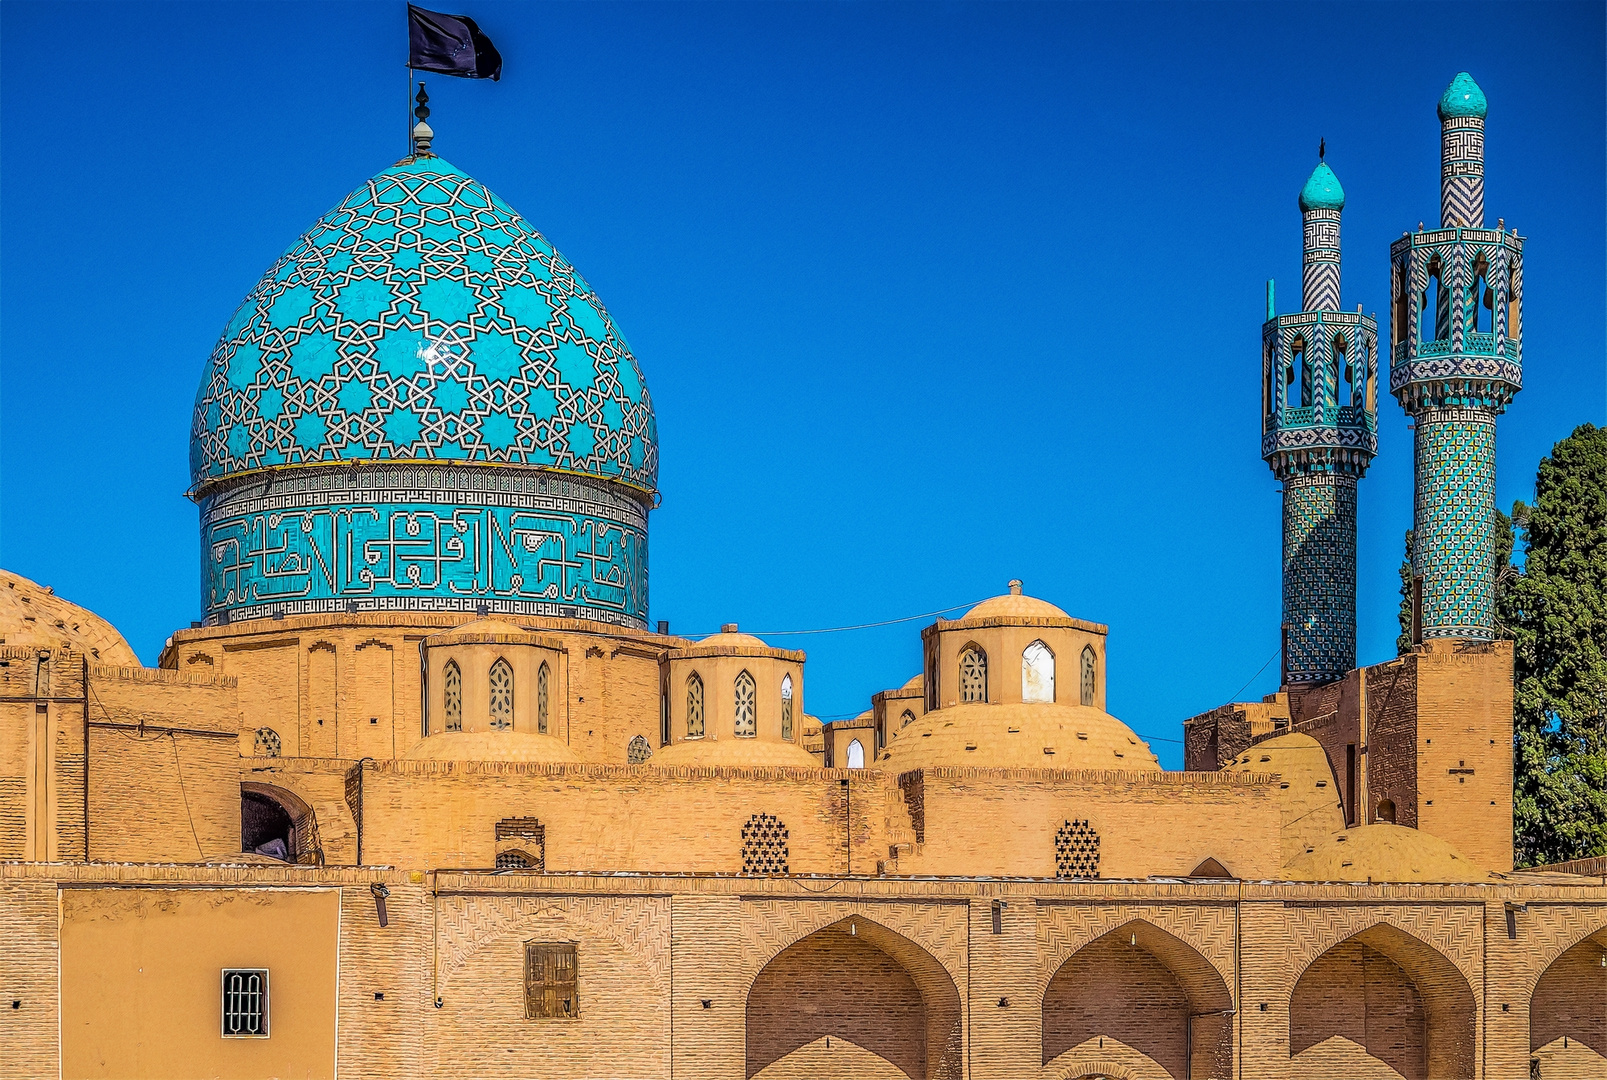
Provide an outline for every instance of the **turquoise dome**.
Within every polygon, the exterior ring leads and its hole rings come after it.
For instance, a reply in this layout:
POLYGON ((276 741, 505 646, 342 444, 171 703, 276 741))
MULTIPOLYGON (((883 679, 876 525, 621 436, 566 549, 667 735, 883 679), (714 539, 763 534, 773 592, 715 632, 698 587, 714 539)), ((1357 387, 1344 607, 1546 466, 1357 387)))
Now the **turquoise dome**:
POLYGON ((1299 196, 1299 206, 1302 212, 1315 209, 1343 210, 1345 202, 1344 192, 1335 174, 1325 162, 1319 162, 1301 190, 1299 196))
POLYGON ((541 234, 485 187, 438 157, 419 157, 386 169, 360 186, 301 237, 264 275, 231 318, 210 358, 195 402, 191 438, 191 480, 196 490, 234 474, 286 466, 359 461, 479 463, 524 465, 618 482, 649 494, 655 492, 658 455, 654 411, 638 362, 594 291, 541 234))
POLYGON ((1438 116, 1442 121, 1454 117, 1473 117, 1484 118, 1487 114, 1487 101, 1482 90, 1468 72, 1460 72, 1450 82, 1438 104, 1438 116))

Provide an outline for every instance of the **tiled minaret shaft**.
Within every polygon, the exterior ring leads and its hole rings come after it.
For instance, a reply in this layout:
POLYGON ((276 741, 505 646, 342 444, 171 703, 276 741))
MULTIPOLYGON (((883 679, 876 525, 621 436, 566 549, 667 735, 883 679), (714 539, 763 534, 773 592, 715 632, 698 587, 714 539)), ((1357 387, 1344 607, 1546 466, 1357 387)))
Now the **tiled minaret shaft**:
POLYGON ((1495 420, 1521 387, 1522 240, 1514 230, 1484 228, 1483 146, 1487 101, 1467 72, 1454 78, 1438 104, 1442 143, 1441 228, 1407 233, 1391 246, 1393 334, 1390 388, 1414 422, 1414 532, 1412 565, 1421 636, 1488 640, 1494 637, 1495 420))
POLYGON ((1302 311, 1290 315, 1276 316, 1269 282, 1267 321, 1263 328, 1263 456, 1283 485, 1283 564, 1284 684, 1299 685, 1333 681, 1356 665, 1356 530, 1357 484, 1376 451, 1377 324, 1359 312, 1340 312, 1340 224, 1345 195, 1329 166, 1320 162, 1299 195, 1303 226, 1302 311))

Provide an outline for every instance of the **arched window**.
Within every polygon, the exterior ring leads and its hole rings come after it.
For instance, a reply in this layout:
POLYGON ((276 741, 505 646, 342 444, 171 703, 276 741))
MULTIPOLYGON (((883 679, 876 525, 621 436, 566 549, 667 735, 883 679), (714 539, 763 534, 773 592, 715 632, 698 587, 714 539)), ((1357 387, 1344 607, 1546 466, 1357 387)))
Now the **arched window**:
POLYGON ((760 813, 751 816, 741 829, 742 845, 743 875, 784 875, 788 873, 788 829, 776 815, 760 813))
POLYGON ((445 665, 444 678, 444 715, 445 731, 460 731, 462 727, 462 690, 460 669, 455 661, 450 661, 445 665))
POLYGON ((1393 800, 1386 799, 1379 801, 1374 818, 1377 822, 1396 823, 1396 808, 1393 800))
POLYGON ((281 741, 279 735, 273 729, 264 727, 256 730, 254 741, 254 755, 260 757, 279 757, 281 753, 281 741))
POLYGON ((506 660, 500 658, 491 666, 489 679, 490 727, 495 730, 508 730, 513 727, 514 705, 514 695, 513 672, 506 660))
POLYGON ((1044 702, 1051 703, 1055 701, 1055 687, 1054 654, 1040 639, 1031 643, 1022 653, 1022 702, 1044 702))
POLYGON ((906 709, 902 714, 901 718, 900 727, 906 727, 915 720, 915 716, 911 710, 906 709))
POLYGON ((1087 820, 1071 820, 1067 819, 1056 833, 1055 844, 1056 876, 1063 878, 1099 878, 1099 836, 1087 820))
POLYGON ((1095 653, 1091 646, 1085 646, 1081 656, 1081 704, 1085 706, 1095 706, 1097 701, 1097 663, 1095 653))
POLYGON ((1473 287, 1468 298, 1468 331, 1476 333, 1493 333, 1493 308, 1494 298, 1488 282, 1488 266, 1486 260, 1481 256, 1475 264, 1473 287), (1491 315, 1485 316, 1482 311, 1489 311, 1491 315))
POLYGON ((846 752, 846 768, 857 769, 863 768, 865 759, 864 748, 860 741, 855 738, 848 746, 846 752))
POLYGON ((1348 406, 1357 404, 1358 395, 1355 380, 1353 367, 1350 362, 1349 350, 1343 338, 1336 336, 1332 344, 1333 368, 1335 373, 1334 388, 1334 404, 1348 406))
POLYGON ((790 673, 783 676, 781 688, 781 735, 784 740, 790 740, 794 739, 793 728, 793 686, 790 673))
POLYGON ((652 755, 652 750, 647 740, 642 736, 638 734, 629 741, 627 751, 627 763, 635 765, 646 763, 652 755))
POLYGON ((539 667, 537 678, 537 731, 544 734, 548 732, 550 681, 550 671, 548 663, 544 662, 539 667))
POLYGON ((754 679, 745 669, 737 677, 734 684, 734 699, 735 711, 734 732, 737 737, 754 737, 756 733, 756 688, 754 679))
POLYGON ((700 676, 695 671, 687 679, 687 738, 702 738, 705 732, 704 723, 704 686, 700 676))
POLYGON ((980 647, 973 644, 968 646, 961 654, 959 664, 959 679, 962 702, 987 702, 987 664, 986 655, 980 647))

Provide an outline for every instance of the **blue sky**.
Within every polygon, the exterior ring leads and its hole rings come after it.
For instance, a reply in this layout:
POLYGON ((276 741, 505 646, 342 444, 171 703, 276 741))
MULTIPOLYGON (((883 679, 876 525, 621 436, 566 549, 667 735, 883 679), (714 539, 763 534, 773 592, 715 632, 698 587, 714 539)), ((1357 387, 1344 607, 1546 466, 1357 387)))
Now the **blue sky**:
MULTIPOLYGON (((598 289, 641 360, 659 416, 663 505, 651 518, 652 615, 689 634, 734 621, 756 632, 874 622, 984 599, 1014 577, 1074 615, 1110 624, 1110 709, 1146 736, 1177 740, 1185 716, 1276 688, 1279 609, 1279 491, 1257 454, 1259 340, 1265 278, 1278 279, 1281 311, 1298 307, 1300 232, 1295 200, 1322 136, 1346 192, 1343 304, 1386 308, 1388 242, 1438 213, 1437 97, 1455 72, 1469 69, 1489 96, 1487 212, 1527 235, 1525 389, 1499 425, 1498 500, 1530 496, 1537 459, 1580 422, 1605 422, 1604 13, 1601 4, 521 5, 476 2, 468 8, 506 57, 500 84, 430 78, 437 151, 493 189, 543 231, 598 289)), ((198 525, 185 491, 189 410, 206 356, 236 304, 280 251, 351 188, 404 153, 404 5, 5 3, 0 17, 0 562, 109 617, 150 664, 170 631, 199 616, 198 525)), ((1398 561, 1411 513, 1410 435, 1399 405, 1383 398, 1379 456, 1360 489, 1360 660, 1393 655, 1398 561)), ((809 651, 805 707, 824 718, 851 715, 919 669, 919 621, 873 630, 772 640, 809 651)), ((1155 741, 1164 764, 1181 764, 1177 743, 1155 741)))

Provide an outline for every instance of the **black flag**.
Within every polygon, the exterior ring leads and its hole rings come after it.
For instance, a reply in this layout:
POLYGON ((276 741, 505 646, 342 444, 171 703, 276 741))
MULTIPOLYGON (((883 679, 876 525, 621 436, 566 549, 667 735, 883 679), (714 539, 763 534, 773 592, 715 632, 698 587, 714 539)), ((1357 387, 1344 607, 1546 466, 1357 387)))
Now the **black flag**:
POLYGON ((409 68, 467 78, 488 78, 494 81, 501 79, 502 58, 488 37, 481 32, 473 20, 461 15, 446 15, 428 11, 408 4, 410 48, 409 68))

